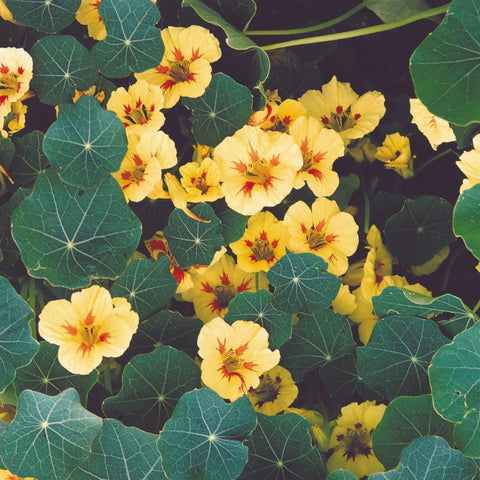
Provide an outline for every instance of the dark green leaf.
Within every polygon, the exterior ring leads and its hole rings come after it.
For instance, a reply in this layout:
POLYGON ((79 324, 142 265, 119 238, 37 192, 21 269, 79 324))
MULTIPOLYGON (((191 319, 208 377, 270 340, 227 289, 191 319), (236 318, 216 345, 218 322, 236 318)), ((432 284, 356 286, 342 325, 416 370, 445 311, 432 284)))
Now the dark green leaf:
POLYGON ((391 2, 391 0, 370 0, 366 6, 371 10, 385 23, 393 22, 413 15, 429 8, 429 6, 426 0, 396 0, 395 2, 391 2))
POLYGON ((383 230, 385 223, 388 219, 390 217, 401 210, 404 204, 406 197, 399 195, 381 191, 374 195, 371 201, 371 225, 376 225, 381 230, 383 230))
POLYGON ((338 470, 329 474, 326 480, 355 480, 357 477, 347 470, 338 470))
POLYGON ((248 88, 235 82, 231 77, 222 73, 217 73, 212 76, 211 82, 202 96, 197 98, 183 98, 182 103, 193 112, 190 118, 193 130, 193 134, 197 143, 215 147, 226 137, 232 135, 243 126, 246 125, 252 113, 252 96, 248 88))
POLYGON ((478 205, 480 201, 480 185, 474 185, 473 187, 463 192, 459 197, 455 206, 453 214, 453 228, 455 234, 463 239, 468 250, 480 260, 480 237, 478 234, 480 227, 480 219, 478 216, 478 205))
POLYGON ((47 130, 43 146, 44 152, 54 169, 59 173, 62 180, 70 185, 86 188, 93 187, 112 173, 117 171, 127 151, 128 144, 124 126, 115 113, 102 108, 94 96, 85 95, 74 104, 63 104, 60 109, 58 118, 47 130))
POLYGON ((230 209, 223 200, 215 203, 214 209, 215 213, 221 222, 222 234, 225 245, 227 245, 236 241, 242 237, 244 233, 248 219, 248 217, 240 214, 230 209))
POLYGON ((340 183, 333 195, 329 197, 330 200, 334 200, 338 205, 340 210, 343 211, 348 205, 351 197, 355 191, 359 188, 360 184, 359 177, 351 172, 348 176, 339 177, 340 183))
POLYGON ((340 285, 340 280, 335 276, 326 272, 328 265, 322 258, 309 253, 295 254, 288 251, 286 255, 281 258, 267 273, 267 278, 275 288, 272 304, 278 309, 291 314, 320 312, 331 305, 338 292, 340 285))
POLYGON ((57 35, 44 37, 35 44, 31 51, 33 59, 33 77, 31 85, 38 95, 41 101, 49 105, 54 105, 71 101, 75 94, 75 90, 85 90, 95 83, 98 73, 91 60, 89 51, 72 36, 57 35))
POLYGON ((448 343, 448 339, 441 334, 438 327, 433 321, 412 317, 390 316, 376 323, 370 339, 366 346, 357 349, 359 373, 368 386, 390 400, 399 395, 417 395, 429 392, 427 369, 434 354, 440 347, 448 343))
POLYGON ((137 0, 133 3, 129 0, 102 0, 99 9, 99 13, 105 25, 107 32, 107 38, 92 47, 92 55, 101 72, 107 77, 120 78, 128 75, 132 72, 141 72, 157 66, 163 57, 164 47, 159 30, 154 26, 160 21, 160 14, 157 6, 149 0, 137 0))
POLYGON ((423 196, 413 200, 407 199, 401 211, 390 217, 386 222, 385 226, 386 244, 389 250, 401 263, 409 265, 420 265, 433 258, 435 253, 455 240, 452 230, 452 206, 445 200, 439 197, 431 196, 423 196))
POLYGON ((0 136, 0 163, 4 168, 8 168, 12 161, 15 154, 15 146, 11 138, 4 138, 0 136))
POLYGON ((198 204, 191 211, 204 220, 209 220, 209 222, 200 222, 188 216, 181 209, 176 209, 170 214, 168 223, 163 232, 168 242, 169 248, 177 261, 182 267, 188 267, 196 265, 209 265, 213 259, 215 252, 220 249, 223 244, 220 222, 216 216, 211 206, 207 204, 198 204))
POLYGON ((35 278, 44 278, 54 285, 70 288, 79 288, 88 286, 93 278, 115 278, 124 270, 128 259, 133 253, 138 243, 141 232, 140 222, 133 214, 125 202, 124 195, 115 179, 110 177, 92 189, 83 190, 63 184, 53 170, 48 170, 39 176, 31 196, 25 199, 15 211, 12 220, 12 235, 20 250, 23 262, 29 270, 29 274, 35 278))
POLYGON ((206 5, 220 13, 224 18, 228 22, 240 30, 245 30, 256 13, 257 7, 254 0, 205 0, 206 5))
POLYGON ((464 127, 459 126, 455 125, 451 125, 453 130, 456 138, 457 147, 460 149, 468 149, 472 147, 472 140, 480 131, 480 123, 474 123, 464 127))
POLYGON ((472 410, 467 413, 461 422, 455 425, 454 432, 455 440, 455 444, 462 452, 467 457, 480 459, 480 412, 477 410, 472 410))
POLYGON ((281 347, 284 343, 290 339, 292 332, 292 315, 284 313, 274 308, 271 304, 272 294, 263 289, 253 292, 243 292, 235 296, 229 304, 228 311, 225 317, 225 321, 230 324, 238 320, 254 321, 266 329, 269 334, 269 346, 272 350, 281 347))
POLYGON ((281 348, 281 362, 292 374, 295 380, 299 380, 309 371, 317 367, 322 367, 335 360, 354 351, 355 346, 349 324, 346 318, 327 309, 310 316, 301 315, 298 322, 293 329, 292 338, 281 348))
POLYGON ((69 389, 54 397, 26 390, 20 395, 15 419, 9 427, 4 435, 0 437, 0 456, 7 469, 14 471, 21 477, 34 477, 40 479, 65 480, 69 475, 89 454, 91 445, 102 425, 102 420, 85 409, 81 406, 77 392, 73 389, 69 389))
POLYGON ((216 393, 208 389, 205 388, 186 393, 179 401, 170 420, 166 424, 160 435, 158 446, 162 456, 162 465, 169 480, 197 479, 208 480, 232 480, 237 478, 247 462, 248 448, 242 443, 256 426, 256 416, 248 397, 244 396, 230 404, 225 403, 216 393))
POLYGON ((188 355, 171 347, 161 347, 148 354, 135 356, 125 367, 122 374, 122 388, 118 394, 105 400, 103 404, 103 410, 107 416, 119 419, 126 425, 138 427, 153 433, 158 433, 170 416, 180 397, 185 393, 200 386, 200 369, 188 355))
POLYGON ((325 477, 326 473, 323 460, 319 452, 312 444, 310 433, 310 423, 295 413, 289 413, 276 416, 257 415, 257 426, 246 443, 249 450, 248 461, 246 466, 238 480, 256 480, 260 478, 299 480, 317 480, 325 477))

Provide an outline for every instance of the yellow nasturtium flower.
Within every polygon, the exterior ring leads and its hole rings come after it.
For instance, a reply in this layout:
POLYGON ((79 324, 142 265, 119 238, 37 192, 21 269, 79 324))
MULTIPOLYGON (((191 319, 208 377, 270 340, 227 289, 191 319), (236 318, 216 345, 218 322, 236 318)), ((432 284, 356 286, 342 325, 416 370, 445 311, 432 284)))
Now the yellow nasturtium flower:
POLYGON ((393 134, 387 135, 382 145, 377 148, 375 158, 384 163, 385 168, 394 170, 406 180, 414 175, 413 166, 413 160, 414 156, 412 156, 408 137, 402 136, 397 132, 393 134))
POLYGON ((1 18, 7 21, 13 22, 13 16, 11 12, 8 8, 5 3, 5 0, 0 0, 0 18, 1 18))
POLYGON ((457 166, 467 178, 464 179, 459 191, 462 193, 480 182, 480 133, 473 138, 473 150, 463 152, 456 164, 457 166))
POLYGON ((262 129, 288 133, 291 125, 299 118, 307 115, 307 110, 298 100, 288 99, 282 102, 281 102, 275 114, 272 113, 268 118, 261 126, 262 129))
POLYGON ((190 162, 180 167, 179 172, 182 176, 180 181, 187 194, 187 201, 194 203, 212 202, 224 196, 221 188, 220 179, 220 171, 218 166, 210 157, 205 157, 199 163, 195 162, 190 162))

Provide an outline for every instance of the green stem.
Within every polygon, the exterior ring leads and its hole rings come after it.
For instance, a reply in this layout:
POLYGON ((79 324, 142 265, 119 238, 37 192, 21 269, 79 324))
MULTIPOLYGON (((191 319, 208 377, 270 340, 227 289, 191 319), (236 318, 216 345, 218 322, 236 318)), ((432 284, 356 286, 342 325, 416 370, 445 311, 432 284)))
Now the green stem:
POLYGON ((473 313, 476 313, 480 307, 480 299, 476 304, 474 308, 472 310, 473 313))
POLYGON ((417 174, 426 168, 437 160, 445 156, 450 153, 454 153, 454 151, 450 148, 432 157, 415 170, 415 174, 417 174))
POLYGON ((256 272, 255 275, 255 283, 256 291, 260 290, 259 289, 259 272, 256 272))
POLYGON ((265 51, 294 46, 320 43, 358 37, 373 34, 398 28, 420 20, 444 13, 448 10, 449 4, 438 7, 426 10, 396 21, 384 24, 338 33, 317 36, 282 42, 263 46, 260 47, 265 51))
POLYGON ((331 20, 306 27, 292 29, 276 30, 252 30, 243 32, 245 35, 258 36, 292 35, 309 33, 328 28, 341 22, 349 18, 367 6, 372 1, 368 0, 365 0, 345 13, 331 20))
POLYGON ((446 267, 443 281, 441 287, 441 292, 445 291, 447 286, 451 271, 457 259, 464 251, 462 248, 460 248, 453 254, 452 254, 446 267))
POLYGON ((366 181, 364 175, 360 173, 360 179, 364 201, 364 234, 368 234, 370 227, 370 200, 367 189, 366 185, 366 181))
POLYGON ((110 358, 104 358, 103 363, 103 367, 104 381, 105 387, 110 394, 113 394, 112 380, 111 373, 111 362, 110 358))

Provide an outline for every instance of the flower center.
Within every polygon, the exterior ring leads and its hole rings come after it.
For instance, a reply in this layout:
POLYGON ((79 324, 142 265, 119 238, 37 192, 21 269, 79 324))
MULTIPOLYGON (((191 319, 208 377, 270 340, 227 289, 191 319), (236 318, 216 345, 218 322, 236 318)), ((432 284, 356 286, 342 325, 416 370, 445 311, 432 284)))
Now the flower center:
POLYGON ((273 246, 266 237, 265 232, 262 232, 261 237, 254 240, 254 245, 250 248, 257 261, 264 260, 271 261, 274 257, 274 250, 273 246), (265 236, 262 239, 262 233, 265 236))
POLYGON ((323 246, 327 244, 324 233, 323 232, 311 229, 310 233, 307 236, 307 241, 309 245, 311 250, 316 250, 323 246))
POLYGON ((199 176, 199 177, 195 179, 194 184, 195 188, 199 190, 200 190, 203 195, 207 193, 209 188, 210 187, 206 184, 206 180, 204 176, 202 175, 199 176))
POLYGON ((265 403, 270 402, 274 402, 278 397, 281 386, 281 380, 280 376, 276 376, 274 379, 267 375, 262 375, 260 378, 260 383, 258 387, 251 392, 255 394, 255 406, 262 407, 265 403))
POLYGON ((18 80, 17 75, 13 72, 11 72, 9 68, 1 64, 0 67, 0 97, 7 97, 11 95, 16 94, 20 88, 20 83, 18 80))
POLYGON ((190 77, 190 70, 189 66, 191 61, 186 60, 182 60, 184 61, 170 62, 170 69, 169 74, 173 79, 177 83, 188 81, 190 77))
POLYGON ((231 300, 235 297, 236 293, 235 287, 232 285, 219 285, 214 288, 214 293, 216 297, 218 307, 223 308, 221 309, 227 308, 231 300))
POLYGON ((145 168, 141 167, 143 168, 135 168, 135 170, 133 172, 133 177, 137 182, 142 180, 145 170, 145 168))
MULTIPOLYGON (((142 125, 148 122, 150 118, 150 114, 145 104, 139 99, 136 103, 134 110, 130 105, 125 106, 124 111, 125 109, 124 122, 125 126, 134 125, 142 125)), ((153 111, 153 105, 149 111, 153 111)))
POLYGON ((223 363, 228 373, 234 372, 242 368, 244 362, 242 358, 237 355, 233 349, 228 349, 222 356, 223 363))
POLYGON ((344 450, 343 456, 348 460, 354 460, 359 455, 363 455, 368 458, 372 453, 371 440, 373 429, 369 431, 360 423, 356 423, 354 429, 348 429, 346 434, 337 436, 337 440, 342 443, 344 450))
POLYGON ((338 106, 335 112, 331 112, 330 117, 324 116, 322 119, 322 123, 327 127, 331 128, 336 131, 339 132, 349 129, 355 126, 356 122, 360 117, 360 114, 356 114, 355 116, 352 116, 350 107, 344 110, 342 106, 338 106))

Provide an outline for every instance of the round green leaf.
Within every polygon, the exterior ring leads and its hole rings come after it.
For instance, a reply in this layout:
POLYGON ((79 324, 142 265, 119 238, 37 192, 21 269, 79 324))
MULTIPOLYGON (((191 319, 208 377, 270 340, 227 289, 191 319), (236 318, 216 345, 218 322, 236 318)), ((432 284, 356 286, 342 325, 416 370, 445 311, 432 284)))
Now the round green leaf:
POLYGON ((86 405, 88 394, 98 379, 98 372, 95 370, 87 375, 76 375, 71 373, 61 366, 58 360, 58 346, 46 342, 40 342, 40 348, 31 362, 25 366, 17 370, 13 385, 18 394, 27 389, 43 393, 47 395, 53 395, 61 392, 71 387, 75 388, 80 397, 81 404, 86 405))
POLYGON ((366 6, 371 10, 385 23, 393 22, 413 15, 429 8, 428 2, 425 0, 404 0, 400 2, 392 2, 389 0, 371 0, 366 6))
POLYGON ((190 118, 193 130, 193 134, 197 143, 214 147, 218 145, 225 137, 233 135, 238 130, 247 123, 252 113, 252 96, 248 88, 236 82, 230 77, 222 73, 212 74, 212 79, 204 94, 197 98, 183 98, 182 103, 193 112, 190 118))
POLYGON ((105 419, 101 430, 92 445, 92 452, 85 461, 74 471, 68 480, 114 480, 166 480, 161 465, 161 457, 156 444, 157 436, 132 427, 126 427, 116 420, 110 419, 105 419))
POLYGON ((204 480, 232 480, 237 478, 247 462, 248 448, 242 443, 256 426, 256 416, 248 397, 244 396, 230 404, 225 403, 216 393, 209 389, 204 388, 186 393, 179 401, 170 420, 166 423, 160 435, 158 446, 162 456, 162 465, 169 480, 182 480, 198 478, 204 480))
POLYGON ((329 474, 326 480, 355 480, 357 477, 347 470, 338 470, 329 474))
POLYGON ((454 429, 455 443, 465 456, 471 458, 480 459, 480 412, 477 410, 470 410, 460 423, 456 424, 454 429))
POLYGON ((388 406, 380 422, 375 429, 372 438, 374 454, 387 470, 394 468, 399 464, 402 450, 410 444, 415 438, 432 435, 440 436, 447 440, 449 444, 453 446, 453 424, 445 421, 434 411, 430 394, 414 397, 401 396, 394 399, 388 406))
POLYGON ((225 316, 225 321, 231 324, 238 320, 242 320, 253 321, 258 323, 268 331, 269 335, 269 347, 272 349, 280 348, 284 343, 290 339, 292 332, 292 315, 283 313, 272 306, 270 301, 273 296, 268 291, 261 289, 255 292, 243 292, 235 296, 229 304, 228 312, 225 316))
POLYGON ((452 206, 445 200, 439 197, 431 196, 423 196, 414 200, 407 199, 401 211, 393 215, 386 221, 385 226, 386 243, 389 250, 401 263, 409 265, 420 265, 431 259, 435 253, 455 240, 452 230, 452 206))
POLYGON ((309 253, 295 254, 288 251, 286 255, 281 258, 267 273, 267 278, 275 288, 272 305, 280 310, 290 314, 319 312, 330 306, 337 294, 340 286, 340 280, 335 276, 326 272, 327 264, 322 258, 309 253))
POLYGON ((168 242, 169 248, 175 257, 176 261, 183 267, 188 267, 196 265, 209 265, 213 259, 215 252, 221 248, 223 244, 220 221, 216 216, 211 206, 207 204, 199 204, 192 209, 193 214, 209 222, 200 222, 186 215, 182 210, 178 209, 173 210, 168 219, 168 223, 163 232, 168 242))
POLYGON ((310 432, 311 427, 309 422, 295 413, 289 413, 277 416, 257 415, 257 426, 246 443, 249 450, 248 461, 246 466, 238 480, 256 480, 260 478, 299 480, 317 480, 325 477, 326 473, 324 462, 319 452, 312 444, 310 432))
POLYGON ((33 78, 31 84, 42 102, 48 105, 54 105, 71 101, 75 94, 75 89, 85 90, 95 83, 98 73, 91 60, 89 51, 72 36, 61 35, 47 36, 38 41, 32 48, 31 53, 33 60, 33 78))
POLYGON ((22 477, 34 477, 40 479, 65 480, 74 469, 88 456, 92 442, 102 427, 102 420, 81 406, 77 392, 73 389, 69 389, 56 396, 52 397, 36 392, 26 390, 20 395, 15 419, 7 429, 6 433, 0 437, 0 456, 7 469, 22 477))
POLYGON ((240 214, 230 209, 223 200, 220 200, 215 203, 214 209, 215 213, 221 222, 222 234, 225 245, 227 245, 236 241, 242 237, 245 231, 246 225, 249 217, 240 214))
POLYGON ((144 320, 165 306, 170 299, 174 294, 178 286, 177 282, 170 271, 170 263, 168 257, 160 256, 157 261, 152 262, 147 259, 140 259, 130 263, 123 275, 114 283, 111 290, 112 296, 120 296, 124 297, 131 303, 133 310, 137 312, 141 320, 144 320))
POLYGON ((472 480, 477 473, 474 463, 462 456, 460 452, 451 448, 443 438, 432 436, 427 436, 416 439, 407 447, 403 451, 401 455, 401 463, 398 469, 389 471, 384 473, 377 473, 370 476, 368 480, 472 480))
POLYGON ((30 332, 29 323, 34 317, 34 313, 29 306, 16 292, 6 278, 0 277, 0 386, 0 392, 4 390, 14 378, 16 369, 28 363, 36 353, 39 347, 38 343, 33 339, 30 332))
POLYGON ((118 170, 128 148, 125 127, 114 112, 104 110, 93 96, 85 95, 74 104, 63 104, 60 109, 58 118, 47 130, 43 146, 43 150, 53 168, 59 172, 61 179, 70 185, 87 188, 95 185, 106 178, 109 174, 118 170))
POLYGON ((292 374, 295 379, 299 380, 309 371, 319 366, 323 367, 334 360, 353 352, 355 347, 349 324, 346 318, 327 309, 311 316, 301 315, 298 322, 293 329, 292 338, 281 348, 281 362, 292 374))
POLYGON ((137 355, 127 364, 122 374, 122 388, 118 394, 105 400, 103 404, 103 410, 107 416, 117 418, 127 425, 135 426, 157 434, 170 416, 179 398, 185 393, 200 386, 200 369, 188 355, 171 347, 161 347, 146 355, 137 355))
POLYGON ((16 22, 22 25, 27 26, 46 33, 55 33, 72 23, 80 6, 81 0, 6 0, 6 5, 10 10, 16 22))
POLYGON ((28 269, 31 276, 48 280, 52 285, 70 288, 79 288, 89 286, 92 278, 115 278, 125 270, 127 261, 134 252, 139 240, 141 232, 140 222, 133 214, 125 202, 124 195, 115 179, 111 177, 91 189, 84 190, 65 185, 52 170, 48 170, 38 178, 31 196, 27 197, 15 211, 12 218, 12 235, 21 253, 22 259, 28 269))
POLYGON ((453 0, 447 14, 442 22, 417 48, 411 58, 410 65, 410 70, 417 96, 427 107, 431 112, 455 124, 464 125, 480 120, 480 99, 477 94, 480 87, 480 71, 478 67, 478 58, 480 54, 480 31, 478 27, 480 20, 477 0, 453 0))
POLYGON ((455 234, 463 239, 468 250, 480 260, 480 237, 478 233, 480 229, 480 219, 478 216, 478 205, 480 201, 480 185, 474 185, 473 187, 463 192, 459 197, 455 206, 453 214, 453 228, 455 234))
POLYGON ((133 2, 129 0, 102 0, 99 9, 99 13, 105 25, 107 32, 107 37, 93 46, 92 55, 101 72, 107 77, 120 78, 129 75, 132 71, 141 72, 157 66, 163 57, 164 47, 159 30, 154 26, 160 21, 160 14, 156 5, 149 0, 137 0, 133 2))
POLYGON ((374 328, 370 339, 366 346, 357 348, 359 374, 368 386, 390 400, 399 395, 416 395, 429 392, 427 369, 434 354, 439 348, 448 343, 448 339, 441 334, 438 327, 433 321, 412 317, 389 316, 377 323, 374 328))

